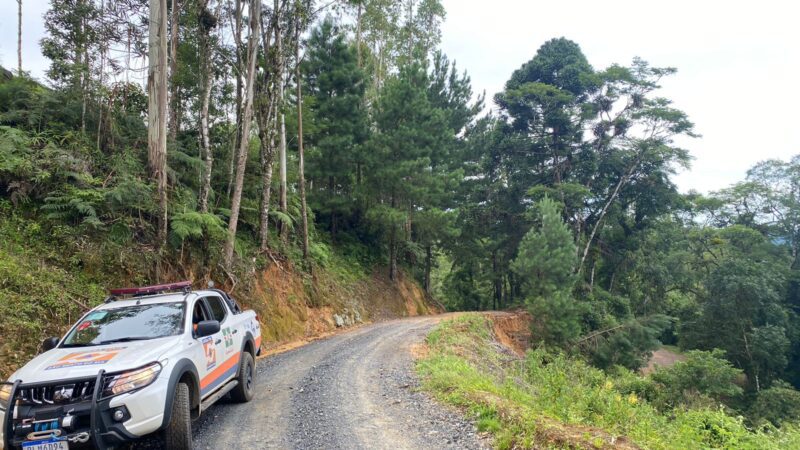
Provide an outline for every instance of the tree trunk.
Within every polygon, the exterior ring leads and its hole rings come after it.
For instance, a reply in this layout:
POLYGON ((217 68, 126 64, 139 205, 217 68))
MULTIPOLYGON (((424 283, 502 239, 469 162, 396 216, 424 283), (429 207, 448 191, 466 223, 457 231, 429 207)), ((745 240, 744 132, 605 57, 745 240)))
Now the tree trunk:
MULTIPOLYGON (((179 126, 179 116, 180 102, 178 84, 175 80, 177 70, 178 58, 177 54, 178 50, 180 5, 178 0, 171 0, 170 29, 170 44, 169 65, 171 81, 170 88, 169 129, 169 138, 170 142, 175 142, 179 126)), ((204 63, 201 59, 200 64, 204 63)))
MULTIPOLYGON (((283 34, 279 28, 276 37, 276 42, 278 58, 279 77, 277 77, 278 87, 277 111, 280 115, 280 130, 279 153, 280 177, 280 193, 279 205, 281 213, 288 214, 287 172, 286 132, 284 106, 286 71, 286 64, 283 51, 283 34)), ((283 240, 287 241, 289 226, 281 221, 280 234, 283 240)))
POLYGON ((596 234, 610 206, 618 195, 621 188, 625 185, 632 175, 634 170, 638 165, 642 155, 640 153, 628 169, 623 173, 611 194, 601 210, 597 220, 593 227, 582 253, 580 263, 575 273, 581 273, 590 248, 596 234))
POLYGON ((492 269, 493 273, 494 295, 494 309, 498 308, 502 301, 502 277, 499 273, 499 268, 497 258, 497 252, 495 249, 492 253, 492 269))
POLYGON ((156 182, 159 208, 158 227, 158 244, 163 247, 166 242, 167 230, 167 163, 166 140, 167 86, 168 81, 167 72, 167 34, 166 19, 167 9, 166 0, 150 0, 149 25, 149 44, 148 55, 149 59, 148 80, 148 160, 153 180, 156 182))
MULTIPOLYGON (((397 228, 394 223, 391 223, 391 227, 389 243, 389 276, 390 280, 395 281, 397 278, 397 232, 397 228)), ((391 205, 392 209, 396 208, 396 200, 395 195, 393 190, 391 200, 391 205)))
MULTIPOLYGON (((288 213, 287 171, 286 135, 285 119, 285 115, 281 110, 280 117, 281 124, 280 135, 280 145, 279 149, 280 153, 280 208, 281 212, 288 213)), ((283 104, 283 94, 281 91, 281 96, 280 103, 283 104)), ((283 230, 288 230, 288 227, 282 227, 283 230)))
POLYGON ((432 246, 427 244, 426 249, 425 271, 424 278, 424 288, 427 293, 431 295, 431 282, 432 260, 432 246))
MULTIPOLYGON (((296 31, 295 35, 296 43, 295 53, 296 59, 295 75, 296 79, 298 128, 298 145, 299 167, 299 188, 301 200, 302 230, 303 254, 304 260, 308 260, 309 250, 308 221, 305 184, 304 166, 303 128, 302 95, 300 68, 300 23, 301 19, 298 11, 296 19, 296 31)), ((299 0, 297 4, 299 10, 299 0)))
POLYGON ((362 4, 363 3, 359 2, 357 10, 356 36, 357 60, 358 67, 361 68, 362 66, 362 51, 361 47, 362 15, 362 4))
POLYGON ((260 31, 261 1, 253 1, 250 7, 250 31, 247 50, 246 95, 243 106, 241 137, 236 162, 236 172, 231 203, 231 214, 228 227, 228 234, 224 248, 224 262, 227 267, 231 267, 239 216, 244 179, 248 154, 249 133, 253 115, 254 81, 260 31))
POLYGON ((277 121, 276 109, 277 103, 275 81, 277 77, 272 65, 273 61, 269 56, 271 52, 270 38, 273 32, 280 34, 279 26, 278 5, 276 0, 275 5, 275 14, 268 30, 262 33, 262 46, 265 55, 262 69, 262 73, 257 82, 256 89, 258 93, 255 110, 260 143, 260 161, 262 180, 262 192, 260 208, 260 226, 259 231, 260 251, 268 251, 269 223, 269 212, 271 192, 271 186, 274 162, 277 121))
POLYGON ((238 157, 237 153, 239 148, 242 134, 242 109, 243 95, 242 76, 243 68, 242 57, 240 48, 242 43, 241 33, 243 16, 243 7, 242 0, 236 0, 235 13, 234 34, 234 40, 236 60, 236 70, 234 71, 236 75, 236 101, 235 99, 236 130, 232 145, 232 149, 229 162, 229 170, 228 185, 226 195, 230 199, 232 192, 236 163, 238 157))
POLYGON ((397 251, 396 234, 396 230, 394 226, 392 227, 390 235, 389 250, 390 254, 389 255, 390 262, 389 263, 389 276, 390 280, 395 281, 397 280, 397 251))
MULTIPOLYGON (((211 149, 209 131, 209 111, 212 82, 211 77, 211 62, 210 31, 203 22, 202 16, 200 16, 198 25, 200 29, 200 33, 198 37, 201 92, 200 133, 201 154, 204 161, 204 169, 200 192, 200 212, 208 213, 208 201, 210 193, 213 164, 213 153, 211 149)), ((201 14, 207 9, 208 0, 198 0, 198 8, 201 14)))
POLYGON ((271 192, 271 186, 273 171, 275 147, 275 130, 276 124, 273 118, 275 114, 259 112, 259 135, 261 143, 260 161, 261 165, 262 179, 262 195, 260 209, 260 227, 259 232, 260 250, 265 251, 269 249, 268 240, 269 211, 271 192))
POLYGON ((17 47, 18 65, 18 76, 22 76, 23 71, 22 66, 22 0, 17 0, 18 4, 18 43, 17 47))

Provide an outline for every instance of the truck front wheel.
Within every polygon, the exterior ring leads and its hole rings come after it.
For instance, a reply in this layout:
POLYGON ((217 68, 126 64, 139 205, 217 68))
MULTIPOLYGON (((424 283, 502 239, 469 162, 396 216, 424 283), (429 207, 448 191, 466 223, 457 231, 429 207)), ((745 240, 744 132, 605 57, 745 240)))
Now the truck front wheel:
POLYGON ((234 401, 239 402, 248 402, 254 397, 255 381, 255 364, 252 356, 248 351, 243 352, 239 370, 238 383, 231 392, 231 395, 234 401))
POLYGON ((164 445, 167 450, 188 450, 192 448, 191 422, 190 411, 191 406, 189 386, 184 383, 178 383, 175 389, 170 421, 164 431, 164 445))

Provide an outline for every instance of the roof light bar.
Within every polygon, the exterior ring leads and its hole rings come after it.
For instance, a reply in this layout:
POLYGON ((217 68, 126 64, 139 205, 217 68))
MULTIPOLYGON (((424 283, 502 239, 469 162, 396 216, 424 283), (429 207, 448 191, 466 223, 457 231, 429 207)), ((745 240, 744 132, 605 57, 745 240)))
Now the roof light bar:
POLYGON ((137 296, 157 294, 169 291, 186 291, 191 289, 191 281, 180 281, 182 282, 169 283, 165 284, 141 287, 122 288, 112 289, 110 291, 111 296, 137 296))

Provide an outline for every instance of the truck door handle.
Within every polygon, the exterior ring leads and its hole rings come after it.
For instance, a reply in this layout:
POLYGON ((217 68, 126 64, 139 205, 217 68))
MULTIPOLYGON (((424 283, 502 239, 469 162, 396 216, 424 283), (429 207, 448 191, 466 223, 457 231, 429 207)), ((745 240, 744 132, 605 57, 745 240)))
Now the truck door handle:
POLYGON ((221 339, 217 339, 215 342, 215 344, 219 344, 221 343, 221 339))

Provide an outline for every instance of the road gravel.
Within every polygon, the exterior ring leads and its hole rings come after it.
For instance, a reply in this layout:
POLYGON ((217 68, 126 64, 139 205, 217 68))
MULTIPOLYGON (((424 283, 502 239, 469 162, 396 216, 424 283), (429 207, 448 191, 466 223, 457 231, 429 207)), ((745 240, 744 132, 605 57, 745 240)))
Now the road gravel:
POLYGON ((457 411, 439 404, 419 389, 419 381, 414 373, 411 346, 422 342, 430 329, 440 320, 442 316, 426 316, 367 325, 287 352, 258 360, 257 394, 249 404, 234 404, 225 398, 204 413, 193 425, 195 449, 476 449, 491 448, 490 443, 476 431, 474 425, 457 411))

